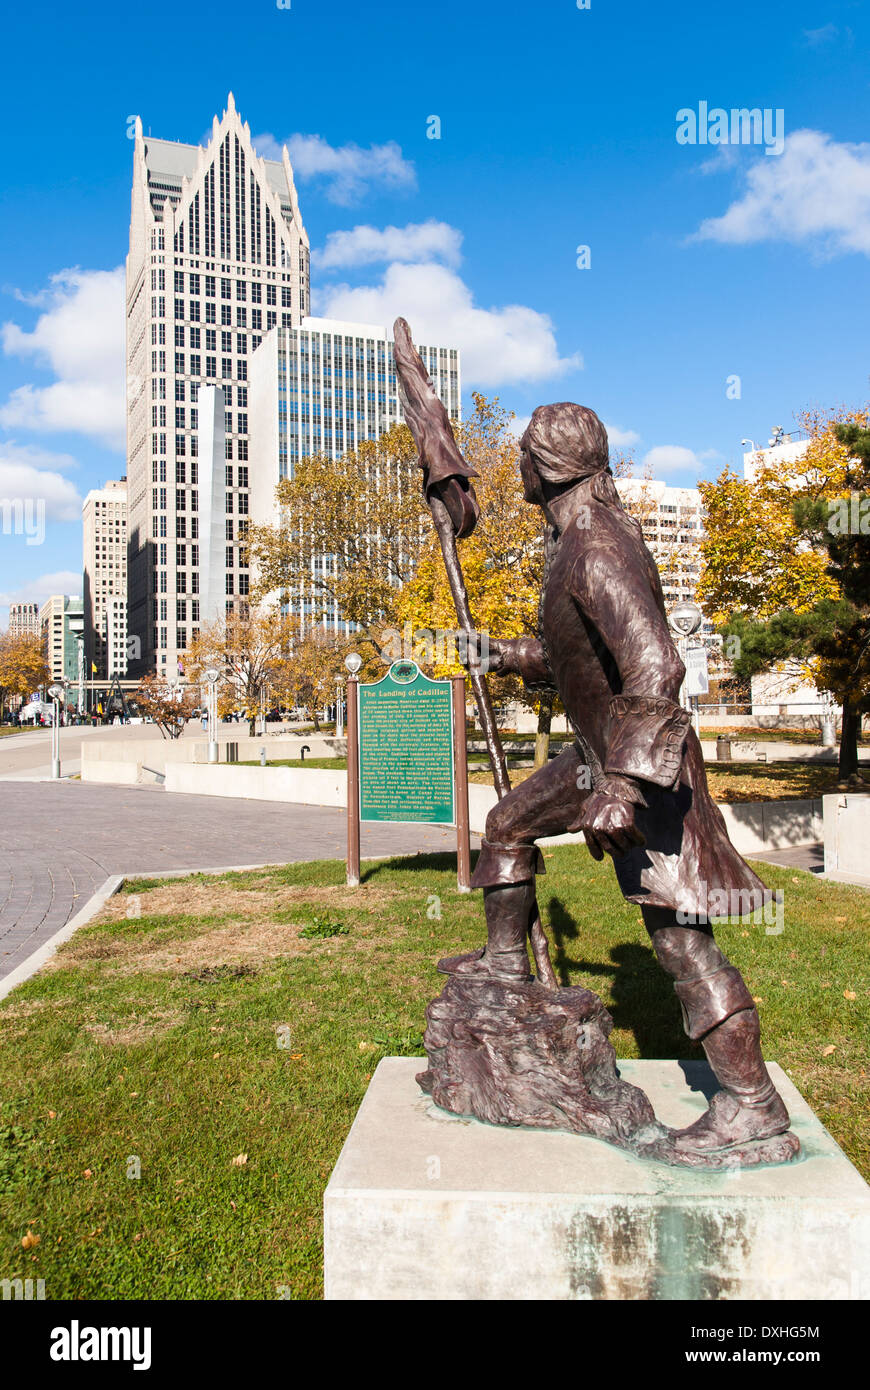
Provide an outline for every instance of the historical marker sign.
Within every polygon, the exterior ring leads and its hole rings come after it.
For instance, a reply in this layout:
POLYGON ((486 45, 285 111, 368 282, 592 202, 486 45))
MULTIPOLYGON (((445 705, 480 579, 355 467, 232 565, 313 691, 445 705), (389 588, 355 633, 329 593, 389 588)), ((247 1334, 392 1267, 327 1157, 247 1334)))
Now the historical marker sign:
POLYGON ((362 821, 410 822, 452 825, 455 821, 452 698, 451 681, 434 681, 423 674, 412 660, 396 661, 382 680, 359 686, 359 771, 360 817, 362 821))

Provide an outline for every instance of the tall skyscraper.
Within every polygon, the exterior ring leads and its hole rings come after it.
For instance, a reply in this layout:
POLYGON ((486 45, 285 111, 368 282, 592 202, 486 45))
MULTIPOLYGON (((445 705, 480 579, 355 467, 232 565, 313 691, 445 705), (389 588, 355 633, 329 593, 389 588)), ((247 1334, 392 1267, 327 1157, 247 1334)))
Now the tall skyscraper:
POLYGON ((104 488, 88 491, 82 506, 83 534, 83 584, 85 667, 87 676, 104 679, 126 675, 127 542, 127 490, 126 479, 108 481, 104 488))
POLYGON ((240 122, 231 93, 222 119, 214 118, 211 139, 205 147, 150 138, 136 121, 129 256, 127 262, 127 457, 129 548, 129 629, 142 654, 130 674, 152 670, 172 676, 203 617, 203 570, 212 596, 221 589, 224 610, 237 603, 248 586, 244 542, 248 510, 248 363, 264 334, 275 326, 296 327, 309 309, 309 244, 299 210, 291 165, 285 148, 281 162, 261 159, 251 145, 249 126, 240 122), (222 528, 209 511, 209 544, 220 530, 220 549, 204 557, 200 505, 204 492, 223 498, 222 528))

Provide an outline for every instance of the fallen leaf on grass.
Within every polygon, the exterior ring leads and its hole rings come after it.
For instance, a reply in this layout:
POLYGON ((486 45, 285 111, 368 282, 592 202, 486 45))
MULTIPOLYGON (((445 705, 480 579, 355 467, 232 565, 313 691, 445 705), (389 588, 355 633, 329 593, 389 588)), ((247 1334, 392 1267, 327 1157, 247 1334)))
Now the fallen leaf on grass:
POLYGON ((243 1153, 234 1157, 231 1161, 232 1166, 243 1166, 247 1164, 248 1158, 247 1153, 243 1153))
POLYGON ((49 1118, 52 1119, 56 1118, 56 1112, 53 1110, 49 1110, 48 1115, 49 1118))
POLYGON ((835 922, 841 923, 845 923, 848 919, 844 916, 838 916, 834 918, 835 922))
POLYGON ((38 1234, 34 1234, 32 1231, 28 1230, 21 1242, 22 1246, 25 1250, 35 1247, 40 1243, 41 1238, 38 1234))
POLYGON ((827 1044, 822 1050, 821 1056, 830 1056, 835 1050, 835 1045, 831 1044, 827 1044))
POLYGON ((84 1179, 90 1179, 93 1175, 91 1169, 85 1169, 83 1175, 84 1179))
POLYGON ((844 998, 850 1001, 854 1001, 857 997, 856 991, 851 990, 844 990, 844 998))

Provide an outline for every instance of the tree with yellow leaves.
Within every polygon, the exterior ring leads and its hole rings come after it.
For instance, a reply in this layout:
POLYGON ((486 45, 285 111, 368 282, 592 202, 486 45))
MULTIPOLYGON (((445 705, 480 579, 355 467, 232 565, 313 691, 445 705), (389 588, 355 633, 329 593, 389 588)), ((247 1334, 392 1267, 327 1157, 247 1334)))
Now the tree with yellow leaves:
POLYGON ((235 611, 202 626, 185 655, 185 675, 194 682, 203 680, 206 669, 218 669, 233 693, 237 707, 245 709, 251 736, 255 734, 256 719, 268 686, 282 679, 283 668, 289 663, 295 629, 293 624, 275 609, 263 607, 240 613, 235 611))
POLYGON ((50 679, 50 671, 46 661, 41 640, 37 636, 5 633, 0 636, 0 719, 5 713, 6 707, 10 699, 19 698, 25 699, 50 679))
POLYGON ((706 533, 698 600, 709 616, 720 625, 734 653, 737 674, 748 676, 788 661, 799 663, 820 688, 828 690, 843 706, 839 777, 844 781, 858 776, 857 737, 861 713, 870 707, 870 597, 854 579, 865 565, 870 538, 859 533, 840 546, 828 522, 853 494, 861 496, 870 486, 868 413, 839 411, 805 413, 800 420, 810 439, 806 453, 794 460, 761 463, 750 482, 726 469, 715 483, 699 483, 706 509, 706 533))
POLYGON ((247 544, 257 574, 256 593, 260 598, 274 594, 298 614, 304 601, 314 624, 333 613, 376 637, 378 630, 394 622, 397 594, 414 572, 429 525, 413 440, 407 426, 395 425, 376 441, 365 441, 335 461, 321 454, 299 459, 292 479, 283 479, 276 490, 280 521, 251 527, 247 544))

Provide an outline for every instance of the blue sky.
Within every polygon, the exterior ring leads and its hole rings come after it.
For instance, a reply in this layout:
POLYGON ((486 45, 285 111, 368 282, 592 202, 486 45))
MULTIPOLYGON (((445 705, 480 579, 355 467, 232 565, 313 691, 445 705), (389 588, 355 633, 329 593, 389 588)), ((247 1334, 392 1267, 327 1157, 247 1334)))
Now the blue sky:
POLYGON ((867 304, 870 279, 870 145, 867 138, 870 19, 861 3, 677 6, 595 0, 582 11, 573 0, 447 0, 428 8, 390 0, 293 0, 291 9, 255 0, 246 6, 151 0, 146 25, 140 9, 113 5, 24 7, 6 18, 8 64, 0 94, 4 138, 0 228, 0 498, 45 497, 46 537, 0 534, 0 628, 9 600, 80 589, 80 500, 89 487, 123 472, 123 335, 119 274, 127 250, 132 156, 128 117, 137 113, 155 136, 192 142, 203 139, 231 89, 264 154, 288 141, 313 252, 314 311, 385 321, 404 311, 418 337, 445 335, 462 348, 465 397, 478 386, 524 417, 540 402, 572 398, 593 407, 642 464, 649 455, 657 476, 685 485, 742 461, 741 438, 761 441, 807 406, 862 405, 868 400, 867 304), (677 111, 753 107, 783 112, 784 146, 679 144, 677 111), (590 268, 578 269, 577 247, 589 246, 590 268), (440 139, 427 139, 432 115, 440 117, 440 139))

